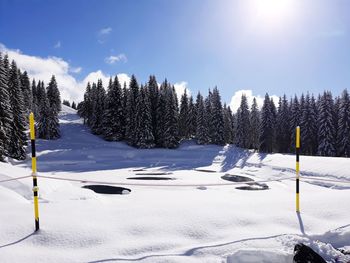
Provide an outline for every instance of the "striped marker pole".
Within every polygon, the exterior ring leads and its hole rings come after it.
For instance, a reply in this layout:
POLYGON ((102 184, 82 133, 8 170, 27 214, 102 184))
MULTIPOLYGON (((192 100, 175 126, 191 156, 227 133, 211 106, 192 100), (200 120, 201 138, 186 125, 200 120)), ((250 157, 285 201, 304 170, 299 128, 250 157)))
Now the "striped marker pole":
POLYGON ((296 212, 300 212, 300 207, 299 192, 299 188, 300 170, 299 160, 300 148, 300 128, 298 125, 296 128, 296 212))
POLYGON ((32 158, 32 172, 33 184, 34 204, 35 224, 35 231, 39 231, 39 216, 38 199, 38 195, 37 176, 37 170, 36 157, 35 138, 34 116, 34 115, 35 114, 31 113, 30 114, 30 119, 29 117, 30 123, 30 136, 31 140, 32 158))

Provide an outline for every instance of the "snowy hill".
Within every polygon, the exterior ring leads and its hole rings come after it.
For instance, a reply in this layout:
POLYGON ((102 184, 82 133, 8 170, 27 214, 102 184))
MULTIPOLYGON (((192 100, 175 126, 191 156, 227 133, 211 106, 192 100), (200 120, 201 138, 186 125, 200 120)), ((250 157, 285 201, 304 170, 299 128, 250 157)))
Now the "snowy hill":
POLYGON ((295 185, 294 174, 295 156, 278 154, 263 155, 231 146, 220 147, 212 145, 200 146, 191 141, 183 142, 178 150, 159 149, 141 150, 130 147, 124 143, 107 142, 91 134, 73 109, 63 105, 60 117, 62 137, 55 141, 38 140, 37 149, 39 178, 40 210, 41 231, 33 234, 34 225, 32 195, 32 181, 30 177, 19 180, 5 181, 14 178, 30 175, 30 158, 23 162, 11 161, 0 165, 0 262, 115 262, 130 261, 153 262, 292 262, 294 244, 304 242, 330 262, 349 262, 350 258, 335 249, 341 247, 350 248, 350 170, 350 158, 301 157, 301 215, 295 213, 295 185), (100 184, 130 188, 130 194, 124 195, 99 194, 81 186, 100 184), (221 179, 225 174, 242 176, 255 180, 258 184, 249 185, 245 182, 232 182, 221 179), (167 177, 172 180, 131 180, 130 177, 167 177), (242 190, 235 187, 248 188, 265 184, 269 187, 265 190, 242 190))

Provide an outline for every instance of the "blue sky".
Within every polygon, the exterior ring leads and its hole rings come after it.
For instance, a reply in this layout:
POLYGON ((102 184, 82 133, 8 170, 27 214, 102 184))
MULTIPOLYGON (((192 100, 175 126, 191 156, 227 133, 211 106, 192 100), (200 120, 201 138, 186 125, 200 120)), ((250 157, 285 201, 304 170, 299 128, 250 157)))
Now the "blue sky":
POLYGON ((300 93, 309 91, 315 93, 328 89, 337 94, 350 85, 350 1, 342 0, 277 0, 286 2, 286 6, 277 6, 276 0, 211 0, 192 0, 98 1, 82 0, 66 1, 0 0, 0 42, 8 49, 19 49, 22 54, 44 58, 57 57, 68 63, 70 70, 68 74, 78 82, 83 80, 88 74, 99 70, 107 75, 120 73, 135 74, 140 81, 145 82, 150 74, 155 74, 160 83, 166 76, 172 83, 186 82, 193 95, 199 90, 205 93, 210 88, 217 85, 224 100, 229 103, 237 90, 252 90, 253 95, 263 95, 267 92, 276 95, 300 93))

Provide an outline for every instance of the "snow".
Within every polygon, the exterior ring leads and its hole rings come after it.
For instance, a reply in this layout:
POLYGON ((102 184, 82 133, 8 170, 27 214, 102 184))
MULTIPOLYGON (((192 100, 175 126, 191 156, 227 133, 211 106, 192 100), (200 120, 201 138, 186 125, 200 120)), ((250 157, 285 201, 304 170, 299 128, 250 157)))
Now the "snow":
MULTIPOLYGON (((350 257, 344 255, 335 248, 350 247, 350 170, 350 158, 301 157, 301 214, 295 213, 295 185, 294 174, 295 156, 278 154, 263 155, 231 146, 197 145, 192 141, 183 142, 178 150, 159 149, 141 150, 130 147, 124 143, 107 142, 91 134, 73 109, 64 106, 60 118, 62 138, 54 141, 37 140, 40 224, 42 230, 33 234, 34 224, 32 192, 32 178, 28 178, 0 183, 0 262, 119 262, 126 261, 161 262, 292 262, 294 244, 301 242, 309 245, 328 262, 350 262, 350 257), (225 173, 249 177, 257 181, 268 181, 269 190, 246 191, 234 188, 245 183, 233 183, 220 179, 225 173), (103 195, 81 187, 90 181, 108 182, 116 186, 122 186, 133 190, 127 195, 103 195), (139 173, 168 174, 176 180, 158 181, 127 180, 139 173), (74 179, 78 181, 66 181, 49 179, 40 176, 74 179)), ((0 163, 0 181, 31 174, 28 148, 28 159, 22 162, 0 163)))

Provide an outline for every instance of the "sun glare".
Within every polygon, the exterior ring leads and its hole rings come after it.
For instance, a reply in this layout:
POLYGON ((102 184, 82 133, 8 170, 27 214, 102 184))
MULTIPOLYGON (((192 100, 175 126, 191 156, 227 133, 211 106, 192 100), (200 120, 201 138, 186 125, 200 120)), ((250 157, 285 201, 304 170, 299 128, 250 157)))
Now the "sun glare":
POLYGON ((295 19, 295 0, 249 0, 245 2, 250 6, 247 6, 250 14, 250 19, 255 26, 267 28, 271 29, 274 28, 284 27, 294 19, 295 19))

